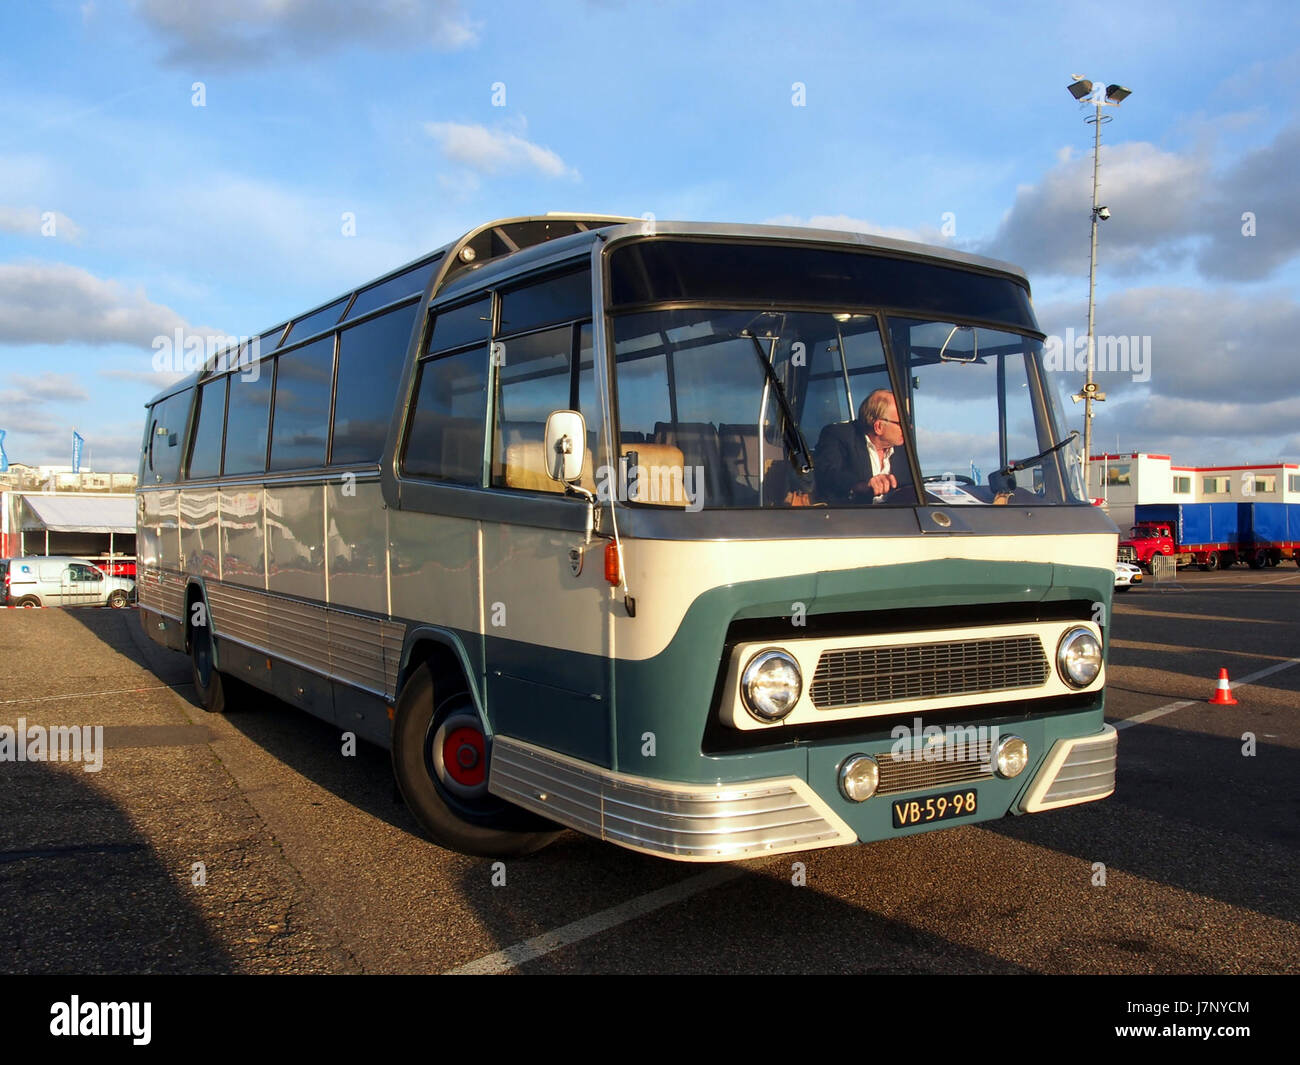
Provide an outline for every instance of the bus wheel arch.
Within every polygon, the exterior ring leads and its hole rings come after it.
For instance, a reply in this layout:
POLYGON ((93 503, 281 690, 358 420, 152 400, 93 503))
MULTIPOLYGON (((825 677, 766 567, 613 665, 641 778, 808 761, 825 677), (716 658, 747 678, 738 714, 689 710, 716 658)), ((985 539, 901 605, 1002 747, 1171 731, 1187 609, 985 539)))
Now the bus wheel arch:
POLYGON ((560 832, 560 827, 487 792, 491 742, 459 662, 447 646, 439 644, 445 653, 431 653, 412 659, 394 709, 391 753, 394 773, 402 798, 427 835, 438 845, 462 853, 496 858, 526 855, 550 843, 560 832))
POLYGON ((216 642, 212 636, 210 618, 205 591, 199 583, 191 583, 186 590, 184 619, 185 647, 191 658, 192 676, 196 703, 209 713, 224 713, 227 708, 227 681, 218 668, 216 642), (194 607, 201 604, 202 610, 197 612, 194 607))

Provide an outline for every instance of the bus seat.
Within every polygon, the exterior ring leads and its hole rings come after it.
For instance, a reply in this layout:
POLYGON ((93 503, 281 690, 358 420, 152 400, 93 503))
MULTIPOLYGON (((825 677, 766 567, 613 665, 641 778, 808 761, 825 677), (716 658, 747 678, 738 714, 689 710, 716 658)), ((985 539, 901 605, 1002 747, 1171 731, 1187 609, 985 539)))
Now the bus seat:
MULTIPOLYGON (((650 443, 641 443, 632 448, 624 447, 624 454, 632 453, 636 455, 638 470, 635 494, 630 495, 634 502, 663 504, 677 506, 686 506, 690 502, 685 489, 685 465, 682 449, 671 445, 650 443)), ((691 491, 699 491, 700 485, 692 483, 691 491)))
POLYGON ((674 446, 680 449, 686 464, 697 468, 696 481, 700 481, 699 470, 703 472, 703 488, 708 499, 725 500, 730 498, 729 478, 725 477, 717 428, 711 423, 676 422, 656 422, 653 443, 674 446))
MULTIPOLYGON (((504 482, 507 487, 527 490, 559 493, 563 491, 562 485, 553 479, 548 472, 544 441, 528 440, 508 445, 505 452, 504 482)), ((595 492, 595 484, 592 466, 592 450, 588 447, 578 483, 590 491, 595 492)))
POLYGON ((718 426, 721 456, 729 479, 745 485, 754 490, 758 489, 760 480, 759 469, 760 443, 756 425, 736 424, 718 426))

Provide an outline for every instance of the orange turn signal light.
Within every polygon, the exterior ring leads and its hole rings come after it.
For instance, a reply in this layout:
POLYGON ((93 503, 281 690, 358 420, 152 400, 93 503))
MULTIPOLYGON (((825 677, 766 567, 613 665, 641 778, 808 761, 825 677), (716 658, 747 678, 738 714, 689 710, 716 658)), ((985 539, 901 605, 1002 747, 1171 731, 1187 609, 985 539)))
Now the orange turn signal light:
POLYGON ((618 544, 611 540, 605 547, 604 563, 605 579, 612 585, 617 585, 621 583, 621 564, 618 544))

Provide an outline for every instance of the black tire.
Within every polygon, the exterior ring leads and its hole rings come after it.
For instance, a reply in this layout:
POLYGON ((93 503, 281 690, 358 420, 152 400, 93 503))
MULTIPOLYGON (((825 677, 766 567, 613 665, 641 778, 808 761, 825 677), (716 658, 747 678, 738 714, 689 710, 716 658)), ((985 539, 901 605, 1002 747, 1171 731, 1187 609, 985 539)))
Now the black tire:
POLYGON ((16 601, 14 605, 18 607, 29 608, 33 608, 42 606, 39 598, 35 596, 26 596, 16 601))
POLYGON ((1130 592, 1132 585, 1121 585, 1114 588, 1115 592, 1130 592))
POLYGON ((1220 567, 1220 559, 1217 552, 1208 552, 1205 561, 1201 568, 1207 571, 1217 571, 1220 567))
POLYGON ((1266 564, 1266 558, 1261 554, 1257 553, 1250 558, 1249 563, 1250 568, 1255 569, 1262 569, 1266 564))
POLYGON ((206 711, 213 713, 225 713, 227 708, 227 680, 215 667, 210 626, 190 626, 190 642, 193 682, 197 704, 206 711))
POLYGON ((125 609, 129 603, 129 598, 126 592, 119 589, 111 593, 107 600, 107 606, 114 609, 125 609))
POLYGON ((474 705, 459 676, 439 687, 427 662, 413 673, 399 694, 394 715, 392 757, 395 778, 404 801, 430 838, 438 845, 460 853, 495 858, 515 857, 533 852, 552 842, 563 831, 555 824, 486 792, 486 767, 491 755, 490 744, 486 744, 481 793, 457 796, 437 767, 442 755, 435 748, 435 739, 445 723, 453 719, 480 721, 474 705))

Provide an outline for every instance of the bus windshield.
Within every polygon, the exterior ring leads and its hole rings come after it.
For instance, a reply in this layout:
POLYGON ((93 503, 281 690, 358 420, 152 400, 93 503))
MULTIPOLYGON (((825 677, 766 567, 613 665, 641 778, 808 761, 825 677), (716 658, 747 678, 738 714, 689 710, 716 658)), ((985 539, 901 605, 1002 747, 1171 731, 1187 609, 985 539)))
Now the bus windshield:
POLYGON ((618 428, 622 456, 640 465, 679 463, 707 508, 939 503, 955 505, 1075 503, 1081 499, 1073 443, 1041 456, 1060 442, 1054 389, 1044 386, 1040 341, 1017 333, 932 319, 894 317, 881 314, 690 307, 625 314, 613 319, 618 428), (853 490, 873 475, 868 448, 883 451, 897 487, 886 493, 853 490), (908 455, 915 449, 923 482, 919 500, 908 455), (892 376, 886 352, 886 336, 896 364, 892 376))

